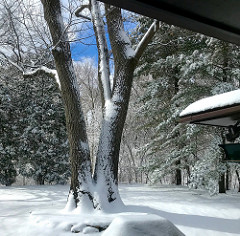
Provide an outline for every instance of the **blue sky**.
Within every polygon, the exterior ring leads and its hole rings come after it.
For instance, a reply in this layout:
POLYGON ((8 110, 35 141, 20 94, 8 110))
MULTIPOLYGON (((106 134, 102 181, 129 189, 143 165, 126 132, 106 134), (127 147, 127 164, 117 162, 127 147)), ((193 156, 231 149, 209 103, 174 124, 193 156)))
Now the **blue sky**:
MULTIPOLYGON (((98 53, 96 44, 96 40, 95 38, 93 29, 91 28, 91 24, 89 24, 86 28, 89 30, 84 32, 85 35, 82 35, 82 37, 85 36, 86 38, 87 39, 83 39, 83 43, 79 42, 77 42, 71 43, 71 47, 72 59, 75 61, 81 61, 86 58, 93 58, 96 63, 97 63, 98 57, 98 53), (88 35, 92 35, 92 36, 88 38, 88 35), (87 31, 87 35, 86 33, 87 31)), ((129 22, 125 22, 124 25, 125 30, 128 32, 130 32, 136 27, 137 23, 129 22)), ((109 39, 108 34, 106 34, 107 41, 109 49, 111 48, 110 42, 109 39)), ((107 25, 105 29, 107 33, 107 25)), ((81 39, 81 32, 79 36, 81 39)))
POLYGON ((97 61, 98 55, 97 50, 97 46, 95 45, 85 45, 79 42, 75 42, 77 43, 71 43, 71 47, 72 59, 75 61, 80 61, 84 59, 89 57, 94 59, 94 61, 97 61))

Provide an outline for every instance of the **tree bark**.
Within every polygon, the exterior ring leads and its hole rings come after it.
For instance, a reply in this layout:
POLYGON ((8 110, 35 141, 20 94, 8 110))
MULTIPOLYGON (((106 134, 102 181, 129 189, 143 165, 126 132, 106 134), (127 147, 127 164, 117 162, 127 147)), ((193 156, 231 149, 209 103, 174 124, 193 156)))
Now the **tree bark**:
POLYGON ((44 177, 41 175, 38 176, 36 181, 37 185, 44 185, 44 177))
MULTIPOLYGON (((118 192, 117 188, 118 182, 118 171, 119 155, 121 139, 129 102, 134 70, 136 65, 136 63, 133 57, 127 58, 124 47, 126 46, 119 35, 119 32, 124 32, 123 27, 121 12, 119 8, 108 6, 110 5, 105 5, 106 17, 107 18, 108 30, 114 58, 114 72, 113 87, 110 99, 104 98, 104 104, 102 126, 96 161, 94 176, 94 180, 100 184, 107 184, 106 194, 108 202, 112 202, 118 198, 118 192)), ((103 54, 103 51, 99 52, 103 54)))
POLYGON ((49 27, 54 47, 53 46, 52 52, 54 57, 55 63, 61 86, 62 97, 64 102, 66 122, 70 149, 71 177, 71 182, 69 195, 74 196, 68 198, 69 201, 74 200, 69 204, 76 208, 83 195, 87 195, 91 202, 93 198, 90 190, 92 181, 91 180, 91 166, 89 150, 86 131, 86 127, 80 102, 80 95, 72 62, 70 48, 67 38, 67 34, 63 22, 61 13, 60 0, 41 0, 44 8, 44 17, 49 27))

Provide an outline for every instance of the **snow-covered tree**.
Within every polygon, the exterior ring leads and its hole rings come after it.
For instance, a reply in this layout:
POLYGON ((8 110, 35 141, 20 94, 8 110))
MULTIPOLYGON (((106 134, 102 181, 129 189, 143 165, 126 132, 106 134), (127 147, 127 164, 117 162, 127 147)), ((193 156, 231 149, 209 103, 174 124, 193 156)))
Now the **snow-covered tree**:
POLYGON ((32 78, 27 78, 23 79, 19 87, 26 91, 19 99, 23 105, 22 108, 22 133, 19 138, 19 163, 20 167, 19 172, 24 176, 33 178, 38 184, 51 183, 65 183, 69 176, 68 153, 68 144, 65 126, 65 121, 63 105, 58 84, 53 78, 39 75, 32 78))
POLYGON ((99 55, 99 83, 101 95, 103 115, 99 144, 96 159, 95 169, 92 175, 89 147, 86 132, 86 126, 80 102, 80 95, 76 83, 76 76, 74 72, 68 40, 64 25, 62 19, 60 2, 57 0, 52 1, 42 0, 44 11, 44 16, 48 24, 51 33, 53 44, 53 54, 57 71, 61 85, 61 89, 65 107, 66 120, 70 147, 70 157, 72 172, 71 185, 68 200, 68 206, 73 208, 91 206, 98 209, 107 209, 110 203, 121 203, 117 187, 118 183, 118 170, 120 143, 127 112, 131 89, 134 70, 141 55, 154 34, 158 28, 158 22, 154 22, 147 32, 146 35, 135 50, 132 47, 129 39, 123 27, 123 23, 120 9, 105 4, 105 10, 110 42, 114 60, 114 74, 112 87, 110 83, 109 54, 102 15, 98 2, 93 0, 78 10, 78 16, 80 11, 87 7, 90 11, 97 43, 99 55))
MULTIPOLYGON (((183 76, 185 60, 188 61, 188 57, 191 58, 195 47, 200 47, 200 43, 197 36, 193 37, 193 33, 171 26, 162 23, 159 32, 155 37, 154 41, 145 53, 138 71, 138 76, 143 74, 150 75, 147 80, 142 80, 142 85, 145 91, 141 99, 141 104, 139 111, 140 116, 146 118, 141 126, 149 129, 151 134, 148 142, 143 148, 147 153, 149 160, 148 168, 152 173, 152 179, 155 181, 161 181, 161 178, 167 175, 172 183, 181 184, 182 178, 182 169, 189 177, 189 169, 197 155, 196 146, 197 146, 196 139, 200 129, 189 128, 187 131, 184 126, 178 123, 178 115, 190 100, 199 95, 204 88, 192 83, 190 79, 183 76)), ((140 30, 148 24, 148 19, 143 18, 140 30)))
MULTIPOLYGON (((196 161, 209 154, 201 152, 211 141, 208 137, 207 129, 191 125, 178 124, 178 118, 179 114, 187 105, 201 97, 232 90, 237 88, 238 84, 237 73, 239 51, 238 47, 224 42, 172 26, 162 24, 159 31, 153 42, 144 55, 138 70, 139 74, 150 74, 149 80, 143 82, 145 93, 141 100, 143 103, 140 107, 139 112, 145 119, 143 126, 152 130, 152 134, 148 142, 143 148, 148 154, 150 161, 148 168, 152 173, 153 180, 160 181, 163 176, 174 177, 175 183, 180 183, 182 175, 187 176, 188 182, 196 161)), ((148 25, 148 20, 143 18, 140 30, 148 25)), ((220 172, 225 168, 219 168, 215 165, 216 176, 220 176, 220 172)), ((223 157, 217 154, 219 161, 223 157)))
POLYGON ((0 122, 1 131, 0 135, 1 151, 1 174, 10 175, 11 173, 15 176, 19 174, 35 179, 37 183, 42 184, 46 182, 64 183, 69 177, 68 150, 68 146, 65 123, 64 111, 58 84, 54 79, 46 76, 38 76, 31 78, 23 78, 22 74, 17 71, 15 67, 8 63, 6 63, 1 72, 0 99, 0 122))
MULTIPOLYGON (((14 146, 15 142, 13 140, 13 136, 16 131, 16 127, 13 121, 14 110, 15 108, 11 102, 12 96, 11 90, 8 85, 9 82, 5 80, 1 74, 0 76, 0 184, 8 186, 15 182, 16 177, 17 173, 15 164, 17 159, 16 152, 16 147, 14 146)), ((3 67, 2 73, 6 72, 3 67)))
POLYGON ((21 133, 18 129, 18 123, 16 119, 18 115, 16 112, 19 108, 16 103, 16 93, 15 89, 16 87, 14 83, 16 72, 13 68, 9 67, 9 64, 4 61, 1 61, 0 86, 0 163, 1 167, 0 176, 0 184, 10 185, 15 182, 17 174, 17 165, 18 157, 17 150, 18 152, 17 141, 17 136, 21 133))

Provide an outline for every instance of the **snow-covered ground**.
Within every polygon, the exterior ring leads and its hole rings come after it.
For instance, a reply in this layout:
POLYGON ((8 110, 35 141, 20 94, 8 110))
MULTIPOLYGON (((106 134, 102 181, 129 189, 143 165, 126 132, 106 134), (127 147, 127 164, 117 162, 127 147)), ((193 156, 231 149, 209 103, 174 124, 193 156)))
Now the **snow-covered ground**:
MULTIPOLYGON (((111 227, 117 228, 118 223, 124 222, 124 219, 135 214, 137 219, 140 217, 140 222, 144 222, 144 218, 154 221, 154 217, 152 214, 166 218, 176 225, 185 235, 194 236, 224 236, 222 235, 235 236, 240 235, 240 194, 235 192, 230 192, 216 196, 210 197, 206 191, 200 190, 189 191, 186 187, 163 186, 157 187, 149 187, 141 185, 120 185, 120 193, 122 198, 127 207, 126 212, 121 214, 90 214, 88 215, 72 214, 60 212, 64 207, 66 202, 69 186, 41 186, 7 187, 0 187, 0 236, 26 236, 31 235, 44 236, 48 235, 52 236, 69 235, 74 235, 69 230, 73 224, 81 228, 81 222, 92 224, 96 221, 102 226, 106 225, 118 216, 118 220, 111 227)), ((90 235, 100 235, 100 233, 94 234, 90 235)), ((145 223, 142 223, 143 227, 143 231, 145 223)), ((125 236, 123 231, 121 235, 125 236)), ((81 233, 76 235, 82 235, 81 233)))

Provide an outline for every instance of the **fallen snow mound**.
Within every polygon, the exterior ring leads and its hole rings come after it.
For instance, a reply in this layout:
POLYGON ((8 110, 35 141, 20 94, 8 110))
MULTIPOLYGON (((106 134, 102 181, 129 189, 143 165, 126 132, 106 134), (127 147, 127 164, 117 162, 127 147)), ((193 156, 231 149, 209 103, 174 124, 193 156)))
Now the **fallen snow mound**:
POLYGON ((171 222, 164 218, 160 217, 156 215, 148 214, 144 214, 140 215, 131 215, 119 216, 115 218, 107 229, 103 232, 102 236, 147 236, 145 235, 152 236, 183 236, 184 234, 174 226, 171 222))

